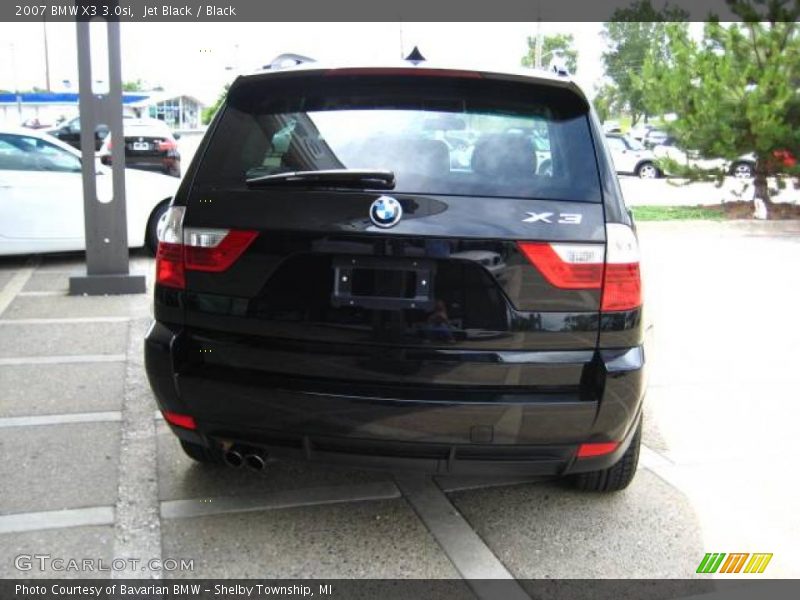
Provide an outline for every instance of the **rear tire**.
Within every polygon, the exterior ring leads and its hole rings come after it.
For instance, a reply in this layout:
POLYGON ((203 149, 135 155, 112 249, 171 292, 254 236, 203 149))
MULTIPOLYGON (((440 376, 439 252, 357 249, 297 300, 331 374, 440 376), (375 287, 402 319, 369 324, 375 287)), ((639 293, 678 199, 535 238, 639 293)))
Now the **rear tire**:
POLYGON ((731 169, 731 174, 735 177, 741 179, 750 179, 754 177, 754 172, 755 170, 753 165, 749 163, 745 162, 739 162, 735 163, 731 169))
POLYGON ((660 177, 660 172, 658 168, 651 162, 644 162, 636 168, 636 174, 639 178, 644 179, 654 179, 660 177))
POLYGON ((196 462, 205 464, 220 463, 221 461, 219 455, 210 449, 204 446, 183 440, 179 440, 184 453, 190 458, 196 462))
POLYGON ((167 210, 169 206, 169 200, 167 200, 159 204, 158 204, 151 214, 148 220, 145 238, 145 244, 152 254, 155 256, 157 251, 158 245, 157 229, 159 220, 167 210))
POLYGON ((571 477, 571 482, 574 487, 582 491, 605 492, 611 492, 623 490, 630 484, 635 475, 637 468, 641 442, 642 422, 641 417, 633 438, 628 448, 618 462, 606 469, 577 474, 571 477))

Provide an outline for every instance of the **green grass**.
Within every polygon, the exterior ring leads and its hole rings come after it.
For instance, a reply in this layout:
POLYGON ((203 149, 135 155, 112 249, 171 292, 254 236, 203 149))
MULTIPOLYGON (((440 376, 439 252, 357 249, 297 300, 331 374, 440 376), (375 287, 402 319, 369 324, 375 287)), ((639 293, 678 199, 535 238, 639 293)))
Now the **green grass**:
POLYGON ((634 216, 637 221, 656 221, 679 220, 725 220, 725 214, 721 210, 700 206, 638 206, 632 208, 634 216))

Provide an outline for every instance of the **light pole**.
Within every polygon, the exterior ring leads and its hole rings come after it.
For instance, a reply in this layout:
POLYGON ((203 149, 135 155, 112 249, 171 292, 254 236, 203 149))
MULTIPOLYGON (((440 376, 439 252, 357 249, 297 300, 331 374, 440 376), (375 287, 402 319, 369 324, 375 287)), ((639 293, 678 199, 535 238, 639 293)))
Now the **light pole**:
POLYGON ((47 34, 46 19, 43 18, 43 36, 44 48, 45 68, 46 88, 47 92, 51 92, 50 77, 49 61, 48 40, 47 34))

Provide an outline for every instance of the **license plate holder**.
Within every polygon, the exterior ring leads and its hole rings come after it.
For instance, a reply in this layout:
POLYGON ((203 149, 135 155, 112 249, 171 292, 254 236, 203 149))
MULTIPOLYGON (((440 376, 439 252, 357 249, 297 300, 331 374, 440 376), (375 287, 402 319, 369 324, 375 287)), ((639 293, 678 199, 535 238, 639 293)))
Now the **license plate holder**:
POLYGON ((133 148, 131 149, 138 151, 146 151, 150 150, 150 144, 147 142, 133 142, 133 148))
POLYGON ((349 257, 335 257, 333 261, 334 281, 331 302, 334 307, 354 307, 384 310, 400 310, 404 309, 433 310, 435 304, 434 291, 435 261, 421 259, 351 256, 349 257))

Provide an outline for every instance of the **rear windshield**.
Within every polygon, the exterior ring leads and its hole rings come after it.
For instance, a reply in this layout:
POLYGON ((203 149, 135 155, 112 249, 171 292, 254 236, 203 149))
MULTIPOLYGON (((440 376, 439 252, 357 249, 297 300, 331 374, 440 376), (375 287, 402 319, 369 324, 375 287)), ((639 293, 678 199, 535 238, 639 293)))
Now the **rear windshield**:
POLYGON ((309 75, 246 81, 234 87, 197 172, 196 185, 244 189, 246 179, 283 172, 331 169, 383 169, 395 172, 395 192, 404 193, 557 199, 596 202, 601 200, 599 177, 585 102, 570 90, 548 86, 479 79, 435 77, 309 75))

